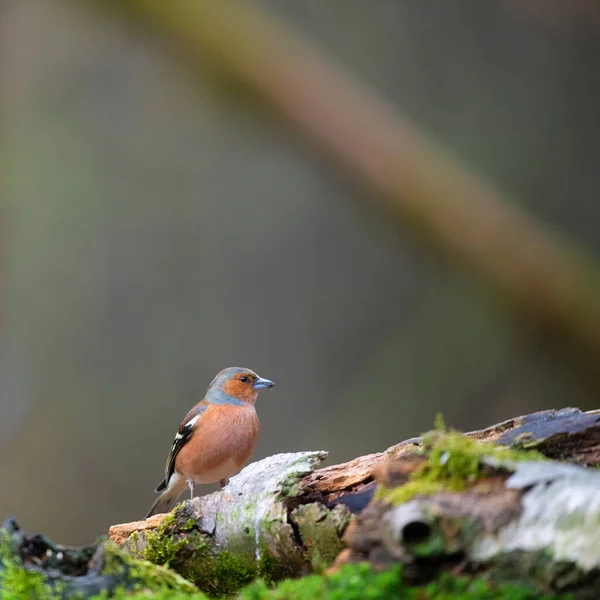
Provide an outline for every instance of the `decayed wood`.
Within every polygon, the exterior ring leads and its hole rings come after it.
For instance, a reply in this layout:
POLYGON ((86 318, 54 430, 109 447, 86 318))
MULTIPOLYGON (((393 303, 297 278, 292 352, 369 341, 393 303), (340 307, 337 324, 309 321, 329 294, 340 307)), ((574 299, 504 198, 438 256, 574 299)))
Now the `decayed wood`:
MULTIPOLYGON (((259 569, 263 559, 268 558, 270 564, 283 575, 300 575, 311 572, 317 562, 331 562, 343 547, 341 537, 350 518, 350 511, 342 505, 329 509, 322 504, 308 505, 290 504, 302 494, 299 482, 328 455, 324 451, 275 455, 249 465, 231 480, 224 490, 185 502, 176 512, 164 534, 175 538, 185 557, 183 568, 188 569, 194 560, 203 561, 226 550, 240 560, 259 569), (202 546, 202 552, 194 556, 194 545, 202 546)), ((155 515, 151 520, 115 526, 109 530, 110 538, 136 557, 146 557, 150 535, 164 520, 166 515, 155 515)), ((177 560, 170 566, 177 568, 177 560)))
MULTIPOLYGON (((348 560, 367 559, 376 564, 404 560, 412 567, 416 578, 424 578, 448 563, 465 561, 465 537, 457 522, 466 519, 470 525, 469 534, 473 540, 483 531, 495 532, 486 538, 479 537, 478 554, 469 546, 472 557, 470 569, 485 563, 484 547, 491 547, 490 539, 504 528, 518 524, 527 485, 512 485, 525 471, 517 470, 511 480, 507 468, 488 466, 486 476, 475 486, 461 494, 435 494, 388 517, 391 508, 373 499, 375 487, 384 478, 388 485, 401 485, 425 458, 417 453, 421 445, 421 438, 413 438, 378 453, 357 458, 347 463, 314 470, 327 454, 323 452, 276 455, 250 465, 233 478, 225 490, 183 503, 181 523, 193 518, 195 525, 176 532, 178 540, 189 540, 188 557, 193 561, 195 536, 201 532, 204 553, 207 542, 212 555, 226 550, 249 561, 259 562, 266 552, 287 576, 308 573, 318 564, 329 564, 342 548, 344 538, 349 547, 338 557, 338 564, 348 560), (432 511, 452 518, 423 524, 420 531, 433 530, 454 531, 457 537, 453 543, 446 539, 450 557, 440 556, 424 571, 418 568, 410 552, 396 542, 404 521, 432 511), (358 515, 343 538, 352 514, 358 515)), ((478 440, 534 448, 550 457, 585 465, 600 465, 600 411, 584 412, 569 408, 525 415, 466 435, 478 440)), ((144 556, 148 536, 166 516, 158 514, 149 520, 113 526, 109 537, 135 556, 144 556)), ((544 481, 556 482, 564 492, 566 482, 579 481, 582 499, 598 482, 596 474, 584 469, 573 478, 535 462, 531 468, 540 473, 544 481), (594 476, 592 487, 582 480, 588 475, 594 476)), ((418 524, 411 530, 420 532, 418 524)))
POLYGON ((123 546, 130 535, 135 532, 141 532, 152 531, 157 528, 167 515, 165 514, 156 514, 144 520, 121 524, 111 526, 109 530, 109 538, 120 546, 123 546))
MULTIPOLYGON (((427 457, 417 451, 422 441, 415 437, 380 453, 361 457, 347 463, 314 470, 326 456, 325 451, 277 455, 249 465, 221 492, 184 502, 166 522, 166 515, 156 515, 147 520, 111 527, 110 538, 132 556, 144 556, 149 548, 162 552, 160 560, 210 591, 219 570, 209 571, 226 552, 248 572, 261 573, 264 567, 272 578, 301 575, 328 564, 367 560, 377 567, 398 561, 405 564, 404 574, 415 581, 424 581, 446 569, 470 573, 484 570, 496 578, 526 580, 543 590, 573 591, 576 598, 596 598, 600 579, 600 471, 554 461, 510 463, 484 456, 480 477, 458 494, 442 489, 431 495, 416 495, 398 506, 373 497, 374 487, 379 484, 389 489, 405 484, 427 457)), ((106 543, 77 549, 58 546, 40 535, 26 536, 11 519, 3 525, 2 539, 9 543, 0 562, 0 591, 9 562, 42 576, 45 585, 62 589, 66 598, 139 585, 147 572, 151 581, 159 577, 174 589, 191 590, 195 588, 171 571, 157 569, 146 563, 133 563, 106 543)), ((477 439, 533 447, 549 456, 596 467, 600 435, 600 411, 584 413, 574 408, 526 415, 468 435, 477 439)), ((148 557, 159 561, 159 554, 148 557)))
MULTIPOLYGON (((444 491, 428 496, 420 496, 397 506, 378 500, 373 500, 348 528, 344 538, 349 547, 339 555, 333 568, 349 562, 367 561, 379 569, 395 562, 405 563, 405 575, 417 584, 428 581, 444 570, 472 573, 490 570, 496 580, 529 582, 544 592, 572 592, 576 598, 597 599, 600 583, 600 472, 575 465, 539 461, 512 463, 489 459, 485 476, 462 493, 444 491)), ((380 482, 387 487, 404 484, 409 474, 419 466, 419 461, 402 458, 389 462, 377 472, 380 482)))
MULTIPOLYGON (((477 440, 538 450, 547 457, 588 466, 600 465, 600 410, 584 412, 576 408, 565 408, 558 410, 546 410, 510 419, 484 429, 464 434, 477 440)), ((305 476, 300 485, 305 495, 319 495, 328 503, 342 500, 346 496, 369 489, 374 489, 373 474, 376 468, 388 460, 402 457, 415 452, 420 448, 421 440, 417 437, 402 442, 389 448, 385 451, 360 457, 346 463, 325 467, 305 476)))

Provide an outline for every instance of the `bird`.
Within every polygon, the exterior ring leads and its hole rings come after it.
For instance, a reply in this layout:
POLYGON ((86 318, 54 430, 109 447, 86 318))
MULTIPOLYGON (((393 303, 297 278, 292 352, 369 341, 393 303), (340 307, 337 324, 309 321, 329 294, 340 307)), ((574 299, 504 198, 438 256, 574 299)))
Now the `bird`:
POLYGON ((275 385, 273 381, 260 377, 251 369, 236 367, 228 367, 219 372, 210 384, 203 399, 192 408, 183 420, 174 439, 167 459, 164 478, 154 490, 159 495, 146 515, 146 519, 155 514, 169 512, 187 485, 190 491, 190 498, 194 498, 194 485, 220 482, 221 489, 225 487, 230 477, 241 470, 255 448, 260 423, 254 406, 260 389, 272 389, 275 385))

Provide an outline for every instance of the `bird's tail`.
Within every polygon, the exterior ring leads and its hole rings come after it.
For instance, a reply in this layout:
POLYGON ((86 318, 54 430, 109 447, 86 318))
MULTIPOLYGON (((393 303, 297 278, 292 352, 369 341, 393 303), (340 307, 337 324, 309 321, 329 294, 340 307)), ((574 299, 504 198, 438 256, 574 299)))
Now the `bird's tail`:
POLYGON ((173 508, 186 485, 185 481, 175 473, 171 477, 167 485, 165 479, 158 485, 155 491, 158 492, 163 492, 160 494, 152 505, 146 517, 146 519, 155 514, 168 513, 173 508))

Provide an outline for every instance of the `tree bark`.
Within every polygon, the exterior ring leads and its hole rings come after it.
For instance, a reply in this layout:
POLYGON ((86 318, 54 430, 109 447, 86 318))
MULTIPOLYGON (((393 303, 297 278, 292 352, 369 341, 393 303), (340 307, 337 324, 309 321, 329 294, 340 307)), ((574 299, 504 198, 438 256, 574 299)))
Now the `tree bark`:
POLYGON ((185 574, 190 572, 190 563, 226 552, 256 566, 268 556, 273 577, 301 576, 335 561, 335 565, 366 560, 378 568, 397 561, 407 565, 407 574, 418 584, 448 569, 469 573, 485 571, 501 578, 530 582, 542 591, 574 591, 583 598, 600 584, 600 535, 600 473, 590 467, 600 465, 600 411, 585 412, 570 409, 544 411, 514 419, 465 435, 474 440, 537 450, 553 461, 516 462, 481 456, 482 476, 459 492, 443 489, 432 495, 418 495, 410 501, 396 505, 373 497, 377 486, 400 490, 428 458, 421 438, 410 439, 379 453, 356 458, 347 463, 314 470, 326 456, 325 451, 277 455, 249 465, 221 492, 184 502, 170 518, 160 514, 146 521, 112 526, 109 537, 135 557, 148 557, 148 549, 174 538, 180 545, 182 558, 172 557, 171 566, 185 574), (202 552, 193 551, 200 539, 202 552))
POLYGON ((597 598, 600 583, 600 472, 596 468, 600 463, 600 411, 584 412, 571 408, 539 412, 463 435, 440 428, 420 438, 410 439, 379 453, 357 458, 344 464, 315 469, 326 456, 325 451, 275 455, 247 466, 223 491, 181 503, 171 515, 155 515, 148 520, 112 526, 109 533, 112 541, 81 548, 60 547, 41 535, 27 536, 11 518, 0 529, 0 596, 14 598, 80 598, 106 591, 141 589, 190 593, 198 588, 213 595, 231 594, 258 575, 274 581, 289 576, 298 577, 330 565, 330 572, 347 563, 367 561, 376 569, 402 563, 404 580, 417 586, 447 571, 504 582, 514 581, 542 592, 571 592, 575 598, 597 598), (535 449, 535 455, 521 449, 535 449))

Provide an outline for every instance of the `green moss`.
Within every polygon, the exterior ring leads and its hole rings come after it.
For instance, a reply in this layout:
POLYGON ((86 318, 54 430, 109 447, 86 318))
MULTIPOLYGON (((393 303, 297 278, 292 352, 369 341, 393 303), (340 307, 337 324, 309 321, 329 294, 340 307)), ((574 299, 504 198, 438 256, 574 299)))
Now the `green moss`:
MULTIPOLYGON (((181 534, 193 531, 197 525, 197 519, 190 516, 183 503, 175 507, 174 511, 164 518, 156 529, 145 536, 145 545, 143 553, 143 557, 147 560, 155 564, 169 566, 179 553, 189 542, 187 536, 181 534)), ((201 539, 197 539, 199 545, 206 545, 201 539)))
POLYGON ((193 582, 199 590, 213 597, 232 594, 258 577, 270 582, 273 578, 275 565, 265 548, 262 548, 260 560, 248 559, 226 551, 214 552, 208 537, 197 529, 197 521, 188 515, 185 506, 181 506, 163 520, 154 531, 146 535, 144 548, 142 552, 143 558, 155 564, 168 566, 187 580, 193 582))
POLYGON ((0 590, 2 598, 8 600, 17 599, 50 600, 56 598, 54 591, 51 586, 47 584, 43 574, 24 569, 17 564, 3 559, 3 569, 1 575, 1 583, 0 590))
POLYGON ((397 505, 407 502, 417 496, 422 495, 432 495, 442 490, 445 486, 440 482, 420 481, 414 480, 392 489, 379 488, 376 493, 376 497, 392 504, 397 505))
MULTIPOLYGON (((241 591, 236 597, 239 600, 551 600, 568 600, 569 596, 550 596, 541 594, 532 588, 525 585, 513 584, 495 584, 483 579, 472 579, 445 574, 435 581, 425 586, 408 586, 403 582, 401 566, 397 566, 386 572, 375 572, 366 564, 345 565, 336 573, 326 576, 314 575, 295 580, 286 580, 274 587, 262 581, 255 582, 241 591)), ((115 600, 206 600, 206 596, 200 593, 188 594, 164 591, 157 594, 140 593, 119 595, 115 600)))
POLYGON ((126 580, 130 582, 135 590, 163 591, 179 591, 189 593, 195 591, 194 585, 177 573, 165 567, 159 566, 148 561, 134 559, 125 555, 115 544, 108 543, 104 545, 103 566, 100 575, 115 575, 123 579, 126 575, 126 580))
POLYGON ((169 566, 172 561, 176 559, 177 555, 186 544, 186 540, 184 536, 176 537, 175 533, 176 527, 174 516, 170 513, 160 524, 156 529, 146 535, 143 556, 145 559, 157 565, 169 566))
POLYGON ((227 551, 212 553, 206 548, 194 556, 194 560, 190 562, 184 572, 185 576, 195 583, 200 590, 212 597, 228 596, 232 594, 256 579, 260 578, 270 584, 275 577, 277 566, 269 554, 266 547, 262 547, 260 559, 256 561, 245 558, 227 551))
POLYGON ((257 575, 264 581, 271 582, 282 577, 279 577, 281 568, 270 554, 266 545, 261 545, 261 551, 260 558, 258 562, 258 568, 257 575))
POLYGON ((53 600, 56 596, 55 592, 47 582, 43 574, 23 568, 21 562, 14 555, 10 535, 4 530, 0 530, 0 597, 7 600, 19 599, 46 600, 53 600))
POLYGON ((193 518, 194 517, 189 517, 184 523, 180 525, 180 530, 183 531, 190 531, 194 529, 197 525, 197 519, 193 518))
MULTIPOLYGON (((65 597, 81 594, 63 580, 49 578, 41 572, 25 568, 13 552, 10 536, 4 531, 0 531, 0 597, 4 600, 55 600, 65 597)), ((133 590, 153 592, 182 592, 189 593, 195 590, 194 586, 175 573, 144 561, 138 561, 126 556, 114 544, 106 543, 103 548, 101 576, 113 576, 115 581, 127 582, 133 590)))
POLYGON ((408 586, 403 582, 401 566, 398 566, 384 573, 376 573, 366 564, 345 566, 336 573, 325 577, 315 575, 296 580, 286 580, 273 589, 261 582, 252 584, 237 597, 241 600, 414 600, 540 600, 551 598, 525 586, 513 585, 494 585, 482 579, 472 580, 465 577, 456 577, 448 574, 428 585, 416 587, 408 586))
POLYGON ((207 596, 200 592, 191 593, 191 594, 180 592, 167 591, 157 592, 149 592, 148 591, 131 593, 125 592, 119 592, 111 596, 103 595, 97 595, 90 598, 89 600, 208 600, 207 596))
POLYGON ((253 581, 258 573, 256 565, 250 564, 245 560, 237 556, 226 551, 222 551, 210 559, 202 562, 197 569, 197 576, 201 584, 201 589, 210 595, 218 597, 224 595, 229 595, 253 581))
MULTIPOLYGON (((79 598, 84 593, 85 585, 81 586, 77 577, 61 579, 57 574, 47 574, 24 567, 14 548, 11 536, 4 530, 0 530, 0 597, 4 600, 57 600, 61 598, 79 598)), ((189 593, 195 591, 195 587, 176 573, 145 561, 139 561, 127 556, 114 544, 107 542, 102 545, 102 552, 100 576, 106 577, 107 585, 114 586, 117 582, 121 582, 132 590, 152 592, 189 593)), ((105 596, 109 597, 105 590, 105 596)))
POLYGON ((519 461, 546 460, 544 456, 533 450, 514 449, 489 442, 481 442, 466 436, 455 430, 447 430, 440 416, 436 419, 436 429, 422 435, 422 452, 427 455, 427 460, 411 474, 410 481, 404 485, 391 489, 380 487, 376 493, 376 498, 395 504, 401 504, 418 495, 432 495, 442 490, 461 491, 478 480, 483 473, 482 460, 483 456, 494 458, 500 461, 519 461))
MULTIPOLYGON (((526 586, 513 584, 503 584, 497 585, 481 579, 471 580, 465 577, 455 577, 448 574, 425 586, 417 587, 407 586, 403 581, 400 565, 384 573, 376 573, 366 564, 344 566, 336 573, 326 576, 315 575, 296 580, 285 580, 275 587, 263 581, 256 582, 243 589, 235 598, 239 600, 443 600, 543 600, 551 598, 567 600, 568 596, 544 596, 526 586)), ((113 594, 103 593, 93 598, 97 600, 126 600, 207 600, 207 596, 199 591, 172 572, 125 558, 124 564, 119 550, 108 545, 105 570, 113 569, 120 575, 124 567, 139 582, 133 590, 120 589, 113 594)), ((45 582, 43 575, 26 570, 12 560, 3 555, 2 570, 2 599, 7 600, 58 600, 61 591, 52 589, 45 582)), ((240 565, 231 557, 222 552, 213 572, 216 578, 227 578, 233 568, 239 571, 240 565)), ((230 592, 221 589, 219 596, 230 592)))

